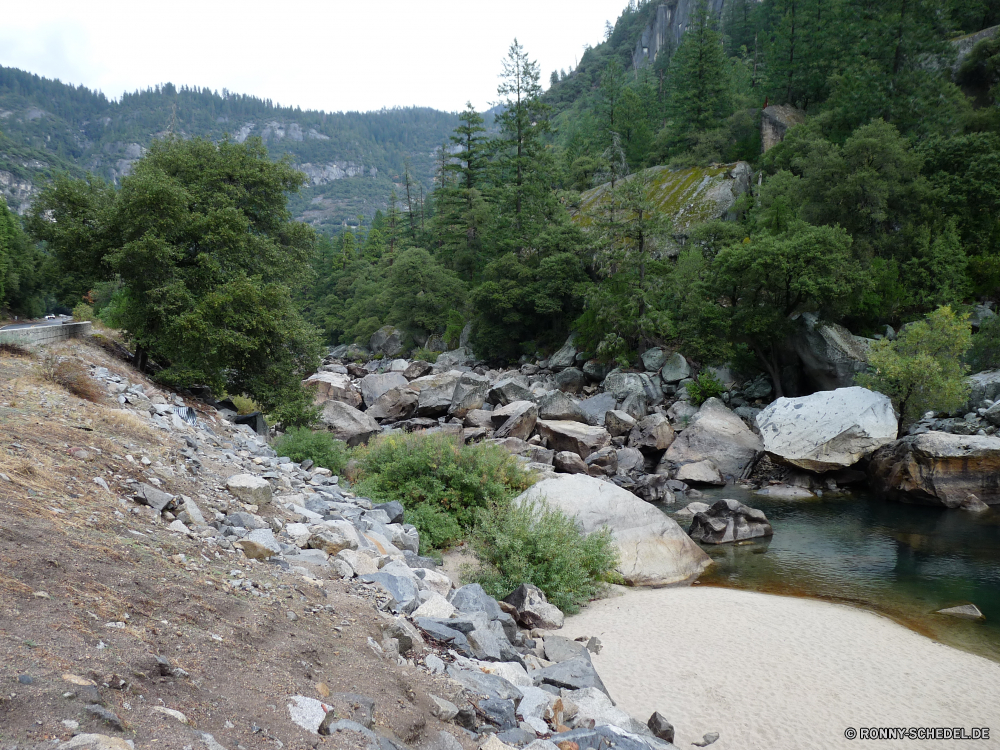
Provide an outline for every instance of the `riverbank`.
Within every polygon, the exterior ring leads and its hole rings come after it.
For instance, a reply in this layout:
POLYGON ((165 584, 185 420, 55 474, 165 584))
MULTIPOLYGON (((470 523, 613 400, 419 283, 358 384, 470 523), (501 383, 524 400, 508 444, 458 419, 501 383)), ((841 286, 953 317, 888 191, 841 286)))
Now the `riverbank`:
MULTIPOLYGON (((659 710, 675 725, 677 747, 687 747, 708 732, 720 733, 713 750, 794 750, 856 746, 843 736, 847 727, 991 727, 991 740, 972 742, 977 748, 1000 748, 1000 725, 995 696, 1000 695, 1000 664, 939 644, 883 617, 859 609, 817 601, 727 589, 696 587, 636 590, 591 604, 567 622, 560 635, 600 637, 605 649, 592 660, 621 709, 641 719, 659 710)), ((913 748, 913 740, 879 741, 879 748, 913 748)), ((961 741, 934 740, 922 744, 939 748, 969 746, 961 741)))

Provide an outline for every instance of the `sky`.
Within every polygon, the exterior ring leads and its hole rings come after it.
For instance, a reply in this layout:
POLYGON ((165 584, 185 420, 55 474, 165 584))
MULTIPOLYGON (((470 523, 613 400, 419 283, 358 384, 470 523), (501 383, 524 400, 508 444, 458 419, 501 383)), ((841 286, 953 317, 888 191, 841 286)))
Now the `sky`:
POLYGON ((386 107, 419 105, 450 111, 461 110, 469 100, 481 111, 495 103, 500 64, 515 36, 540 67, 544 87, 552 70, 575 66, 586 46, 602 42, 606 21, 613 24, 629 0, 326 0, 300 0, 223 2, 215 0, 161 2, 106 0, 93 1, 33 0, 29 3, 7 3, 0 31, 0 64, 105 92, 109 98, 165 82, 255 95, 281 104, 328 111, 377 110, 386 107))

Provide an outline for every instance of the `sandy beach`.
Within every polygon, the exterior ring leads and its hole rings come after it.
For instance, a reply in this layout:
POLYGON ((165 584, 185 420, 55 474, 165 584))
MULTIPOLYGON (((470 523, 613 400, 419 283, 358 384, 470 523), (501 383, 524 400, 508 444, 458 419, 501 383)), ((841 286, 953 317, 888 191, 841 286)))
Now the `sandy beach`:
POLYGON ((617 705, 642 721, 658 710, 675 726, 677 747, 688 748, 710 731, 721 734, 712 750, 793 750, 871 746, 882 748, 1000 748, 1000 664, 942 645, 878 615, 843 605, 728 589, 695 587, 636 591, 590 604, 580 614, 568 619, 561 636, 599 636, 605 648, 593 661, 617 705), (844 737, 847 727, 940 727, 991 727, 990 740, 850 740, 844 737))

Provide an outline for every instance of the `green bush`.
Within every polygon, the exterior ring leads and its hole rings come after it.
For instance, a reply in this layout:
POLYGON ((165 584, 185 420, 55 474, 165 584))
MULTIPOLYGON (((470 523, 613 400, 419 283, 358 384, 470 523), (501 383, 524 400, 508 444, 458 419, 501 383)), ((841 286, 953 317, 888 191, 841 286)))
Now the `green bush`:
POLYGON ((482 567, 470 574, 471 581, 480 583, 491 596, 501 599, 525 581, 538 586, 545 594, 549 602, 570 614, 578 611, 579 606, 600 593, 606 582, 621 579, 613 570, 618 562, 618 554, 610 533, 607 529, 583 537, 572 518, 542 502, 494 505, 477 513, 477 524, 472 539, 472 548, 482 567))
POLYGON ((309 459, 316 465, 329 469, 335 474, 342 474, 349 457, 346 443, 334 439, 328 432, 315 432, 305 427, 291 427, 275 441, 273 447, 279 456, 287 456, 297 463, 309 459))
POLYGON ((412 356, 413 359, 427 362, 432 364, 435 363, 440 353, 429 350, 425 348, 419 348, 413 351, 412 356))
POLYGON ((377 502, 400 501, 406 510, 405 519, 419 529, 422 552, 448 547, 471 530, 475 521, 475 511, 496 504, 504 504, 532 484, 530 476, 505 449, 491 445, 462 446, 451 436, 436 434, 393 434, 378 437, 368 445, 355 451, 358 473, 354 491, 377 502))
POLYGON ((81 302, 74 307, 72 311, 72 316, 74 320, 80 322, 96 320, 95 312, 91 305, 81 302))
POLYGON ((724 385, 712 371, 704 370, 698 374, 696 378, 686 386, 691 403, 695 406, 699 406, 704 403, 707 399, 721 396, 726 390, 724 385))

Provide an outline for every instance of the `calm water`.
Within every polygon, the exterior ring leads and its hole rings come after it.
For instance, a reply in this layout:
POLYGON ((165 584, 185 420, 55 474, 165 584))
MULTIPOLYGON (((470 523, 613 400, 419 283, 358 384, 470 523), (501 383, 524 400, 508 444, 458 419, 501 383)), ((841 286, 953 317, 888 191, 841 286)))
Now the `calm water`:
MULTIPOLYGON (((705 503, 729 496, 765 512, 775 531, 772 539, 741 545, 703 545, 715 563, 700 579, 698 583, 782 594, 806 596, 859 605, 879 612, 941 642, 1000 661, 1000 507, 978 514, 888 502, 862 493, 794 501, 757 496, 738 488, 729 487, 706 492, 705 503), (934 614, 936 609, 968 603, 977 605, 987 620, 975 622, 934 614)), ((690 517, 675 517, 685 530, 690 524, 690 517)), ((684 506, 661 506, 667 514, 684 506)))

